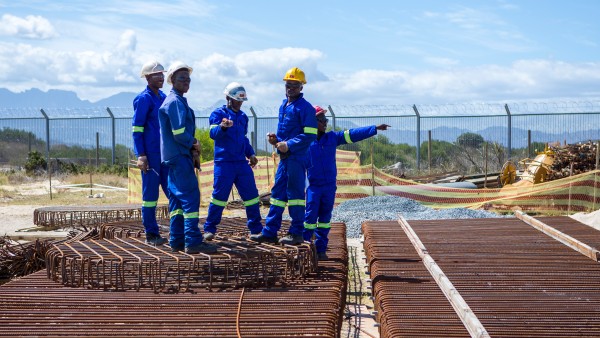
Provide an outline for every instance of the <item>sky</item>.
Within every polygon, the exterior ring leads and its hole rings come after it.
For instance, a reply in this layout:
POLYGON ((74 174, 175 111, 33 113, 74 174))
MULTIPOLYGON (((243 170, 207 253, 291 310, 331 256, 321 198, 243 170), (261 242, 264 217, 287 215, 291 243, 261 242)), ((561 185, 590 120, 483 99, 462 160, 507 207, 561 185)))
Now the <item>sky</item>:
MULTIPOLYGON (((593 101, 600 99, 600 1, 516 0, 461 1, 441 0, 399 1, 395 0, 367 1, 308 0, 294 2, 260 0, 244 1, 218 0, 124 1, 66 1, 0 0, 0 87, 18 93, 35 87, 43 91, 58 89, 74 91, 81 99, 95 101, 123 92, 138 93, 147 84, 140 76, 140 68, 146 61, 157 60, 167 68, 176 61, 182 61, 193 67, 191 89, 185 96, 193 107, 206 107, 224 98, 223 88, 234 80, 245 86, 251 106, 278 106, 285 95, 283 76, 288 68, 298 67, 305 71, 308 83, 304 87, 305 98, 314 105, 391 105, 518 102, 593 101)), ((170 86, 165 82, 164 91, 169 92, 170 86)))

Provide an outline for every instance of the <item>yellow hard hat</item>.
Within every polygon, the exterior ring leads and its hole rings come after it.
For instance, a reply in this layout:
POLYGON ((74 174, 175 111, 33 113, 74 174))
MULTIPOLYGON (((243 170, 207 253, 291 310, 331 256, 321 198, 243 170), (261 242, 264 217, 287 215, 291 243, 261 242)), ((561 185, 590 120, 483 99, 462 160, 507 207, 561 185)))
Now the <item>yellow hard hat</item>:
POLYGON ((306 84, 305 76, 304 72, 300 69, 296 67, 293 67, 287 71, 283 79, 283 81, 297 81, 303 83, 301 84, 306 84))

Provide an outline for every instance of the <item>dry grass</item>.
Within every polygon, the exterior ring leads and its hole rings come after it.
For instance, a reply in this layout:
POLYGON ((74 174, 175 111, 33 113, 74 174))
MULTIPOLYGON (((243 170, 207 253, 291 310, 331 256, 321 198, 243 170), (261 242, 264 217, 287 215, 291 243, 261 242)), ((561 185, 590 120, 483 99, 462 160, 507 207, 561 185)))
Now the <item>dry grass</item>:
POLYGON ((127 188, 127 178, 120 177, 115 175, 99 174, 92 175, 92 182, 95 188, 89 189, 90 178, 89 175, 73 175, 69 176, 63 175, 52 178, 52 196, 50 196, 49 182, 47 177, 38 177, 32 178, 20 173, 11 173, 9 174, 0 174, 0 203, 19 205, 88 205, 115 204, 122 204, 127 203, 128 191, 106 189, 96 186, 101 185, 122 188, 127 188), (68 188, 63 186, 75 184, 84 184, 86 185, 78 188, 68 188), (103 198, 89 198, 89 195, 101 194, 103 194, 103 198))

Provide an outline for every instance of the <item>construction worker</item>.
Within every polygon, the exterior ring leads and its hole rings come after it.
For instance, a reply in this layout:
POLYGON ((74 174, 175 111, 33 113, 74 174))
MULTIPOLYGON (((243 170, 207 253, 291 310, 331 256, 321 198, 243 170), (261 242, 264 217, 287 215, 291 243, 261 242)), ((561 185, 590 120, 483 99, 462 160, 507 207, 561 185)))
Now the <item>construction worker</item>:
POLYGON ((327 110, 315 105, 316 117, 318 124, 318 130, 317 139, 311 143, 309 150, 310 161, 311 165, 308 169, 308 181, 306 209, 303 236, 305 241, 310 241, 315 233, 315 245, 319 261, 328 259, 326 254, 332 214, 335 199, 337 170, 335 154, 337 146, 344 144, 354 143, 376 135, 378 130, 386 130, 390 126, 386 124, 375 125, 367 127, 356 128, 344 131, 326 131, 328 120, 325 114, 327 110))
POLYGON ((259 162, 247 136, 249 118, 241 109, 243 102, 247 100, 247 95, 244 87, 235 81, 225 87, 224 92, 227 104, 214 110, 209 117, 210 129, 210 136, 214 141, 214 177, 212 198, 209 206, 207 219, 204 225, 204 239, 209 241, 213 239, 216 232, 216 226, 220 223, 223 210, 227 203, 228 198, 234 183, 246 209, 247 223, 251 235, 258 234, 262 231, 259 197, 252 168, 259 162))
POLYGON ((317 124, 314 107, 304 99, 301 92, 306 81, 304 72, 295 67, 288 70, 284 77, 286 92, 286 97, 279 109, 279 117, 277 134, 270 133, 267 135, 269 143, 275 146, 280 156, 280 161, 276 173, 274 185, 271 191, 271 205, 261 234, 249 236, 251 240, 262 242, 277 243, 289 245, 297 245, 303 243, 303 225, 305 209, 305 189, 307 152, 310 144, 316 139, 317 129, 317 124), (282 215, 287 204, 291 220, 291 224, 287 235, 278 241, 277 234, 281 226, 282 215))
POLYGON ((170 223, 170 246, 174 252, 185 250, 186 254, 207 253, 217 252, 215 246, 204 242, 198 225, 200 197, 198 183, 194 168, 200 169, 200 144, 195 138, 195 112, 190 108, 184 95, 189 90, 191 79, 192 68, 181 62, 175 62, 169 69, 167 76, 167 83, 174 85, 159 111, 159 116, 161 135, 161 148, 162 162, 169 166, 168 185, 170 196, 169 201, 170 223))
POLYGON ((160 128, 158 116, 158 111, 166 96, 161 90, 164 82, 164 68, 158 61, 150 61, 143 65, 141 72, 141 77, 146 79, 147 83, 146 89, 136 96, 133 102, 134 114, 132 119, 134 151, 137 157, 137 167, 141 170, 142 186, 142 205, 141 209, 142 221, 146 235, 146 243, 158 246, 166 243, 167 239, 161 237, 156 217, 156 208, 159 197, 159 184, 168 198, 167 180, 168 176, 168 167, 161 164, 160 145, 160 128))

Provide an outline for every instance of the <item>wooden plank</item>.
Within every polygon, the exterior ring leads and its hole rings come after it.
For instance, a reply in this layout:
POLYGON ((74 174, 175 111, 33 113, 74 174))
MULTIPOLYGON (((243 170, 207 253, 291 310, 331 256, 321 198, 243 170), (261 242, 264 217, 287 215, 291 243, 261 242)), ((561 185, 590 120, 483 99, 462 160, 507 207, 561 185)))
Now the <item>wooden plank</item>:
POLYGON ((541 221, 530 216, 521 211, 516 210, 514 214, 518 218, 533 227, 564 244, 590 258, 593 260, 598 262, 600 258, 600 252, 596 249, 546 224, 541 221))

